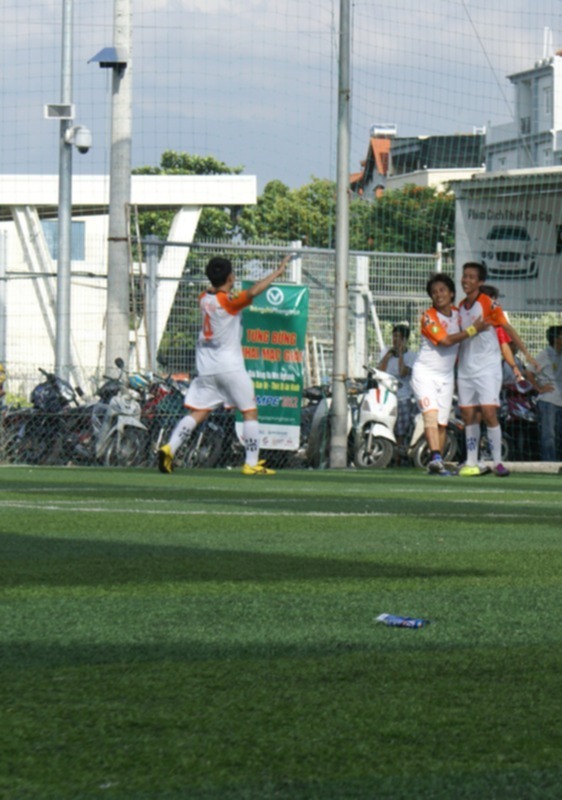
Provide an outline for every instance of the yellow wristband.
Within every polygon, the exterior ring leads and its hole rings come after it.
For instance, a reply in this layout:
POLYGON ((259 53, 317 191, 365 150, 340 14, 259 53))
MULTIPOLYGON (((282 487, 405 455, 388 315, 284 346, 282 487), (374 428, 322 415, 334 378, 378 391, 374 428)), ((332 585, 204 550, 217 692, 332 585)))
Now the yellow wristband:
POLYGON ((465 329, 468 336, 468 337, 472 337, 477 334, 477 329, 472 324, 465 329))

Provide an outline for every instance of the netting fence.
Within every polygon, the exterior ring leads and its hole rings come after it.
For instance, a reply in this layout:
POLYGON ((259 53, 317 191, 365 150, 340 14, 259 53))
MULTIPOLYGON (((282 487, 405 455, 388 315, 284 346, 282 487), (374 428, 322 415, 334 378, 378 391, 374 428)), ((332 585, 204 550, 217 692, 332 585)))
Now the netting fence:
MULTIPOLYGON (((117 7, 130 9, 132 32, 125 73, 132 78, 132 97, 125 116, 131 123, 131 168, 134 176, 237 176, 256 181, 257 198, 208 203, 190 235, 196 241, 184 271, 182 257, 167 259, 155 243, 157 272, 147 273, 147 234, 165 239, 174 212, 201 205, 187 189, 177 203, 156 198, 142 227, 142 253, 131 239, 130 348, 123 356, 132 371, 191 376, 197 324, 195 302, 203 283, 203 265, 211 249, 232 254, 242 278, 272 266, 285 246, 301 240, 303 253, 295 280, 309 287, 310 305, 304 363, 304 383, 326 385, 331 375, 338 94, 339 4, 336 0, 271 0, 264 2, 108 0, 73 0, 72 123, 92 130, 92 148, 73 159, 71 381, 91 397, 104 380, 107 327, 107 190, 112 164, 113 69, 94 56, 115 43, 117 7), (167 365, 156 366, 156 353, 167 365)), ((426 303, 425 280, 438 263, 459 282, 461 263, 473 259, 486 262, 503 304, 533 354, 545 348, 545 329, 562 320, 562 35, 558 0, 510 4, 496 0, 435 0, 430 6, 404 0, 385 5, 353 0, 351 17, 350 241, 349 378, 360 377, 364 362, 375 363, 395 321, 410 322, 412 351, 419 347, 417 320, 426 303), (442 255, 432 253, 441 240, 442 255)), ((59 123, 45 117, 45 106, 61 100, 62 3, 45 0, 5 0, 0 9, 3 62, 0 127, 0 358, 7 368, 6 406, 22 405, 23 416, 11 415, 10 434, 3 439, 3 458, 34 462, 75 463, 75 431, 52 424, 54 413, 28 414, 31 392, 54 367, 57 290, 57 181, 62 140, 59 123)), ((138 436, 129 435, 127 459, 110 447, 79 451, 81 463, 149 462, 152 450, 139 451, 138 436)), ((516 457, 534 458, 535 411, 530 407, 525 426, 532 439, 518 439, 516 457)), ((101 411, 89 427, 103 425, 101 411)))
MULTIPOLYGON (((106 278, 87 270, 73 273, 72 292, 82 317, 91 315, 93 323, 81 326, 83 341, 73 341, 78 366, 60 398, 50 374, 55 370, 51 343, 35 340, 33 319, 27 319, 23 303, 7 303, 11 331, 17 332, 17 347, 8 341, 3 419, 2 460, 14 463, 154 466, 157 447, 166 440, 175 422, 184 414, 183 394, 195 372, 194 350, 200 323, 198 297, 208 284, 203 271, 210 255, 221 254, 231 258, 239 281, 258 279, 275 267, 284 251, 295 244, 286 242, 241 244, 215 241, 182 244, 192 247, 181 277, 157 267, 155 283, 150 281, 146 260, 131 265, 131 327, 129 352, 122 354, 125 368, 122 379, 106 379, 99 359, 87 359, 100 350, 106 330, 95 327, 106 298, 106 278), (173 297, 154 360, 150 352, 150 292, 162 293, 173 297), (135 420, 122 442, 114 435, 118 418, 108 412, 110 400, 117 395, 130 404, 129 417, 135 420), (18 326, 12 317, 20 315, 18 326), (79 385, 74 378, 83 376, 79 385)), ((351 395, 365 375, 364 365, 377 365, 383 348, 390 344, 393 324, 407 322, 411 330, 410 349, 415 352, 419 345, 419 318, 429 301, 424 288, 429 275, 439 269, 453 277, 454 269, 451 254, 438 251, 434 254, 351 252, 349 261, 348 370, 351 395)), ((309 307, 303 364, 301 439, 294 451, 269 452, 270 461, 277 466, 318 466, 324 463, 308 444, 311 420, 320 399, 330 392, 334 339, 333 325, 335 258, 333 249, 302 249, 285 282, 308 287, 309 307), (317 387, 320 394, 310 394, 309 387, 317 387)), ((239 464, 243 451, 234 429, 234 417, 221 409, 201 431, 199 440, 182 460, 184 466, 231 466, 239 464)), ((513 313, 510 317, 533 353, 542 348, 552 313, 513 313)), ((55 273, 40 275, 8 270, 6 280, 8 297, 46 291, 55 273)), ((166 243, 142 240, 135 249, 141 257, 149 248, 159 263, 166 243)), ((533 448, 512 446, 511 458, 533 459, 533 448)), ((99 258, 103 262, 104 242, 99 242, 99 258)), ((527 424, 525 435, 536 436, 536 426, 529 432, 527 424)), ((91 242, 86 251, 96 253, 91 242)))

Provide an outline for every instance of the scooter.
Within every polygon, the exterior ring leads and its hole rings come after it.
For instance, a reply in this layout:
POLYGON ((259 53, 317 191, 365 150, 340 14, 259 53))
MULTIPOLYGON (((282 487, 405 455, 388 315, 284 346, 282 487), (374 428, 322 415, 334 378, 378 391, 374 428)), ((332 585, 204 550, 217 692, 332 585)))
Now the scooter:
MULTIPOLYGON (((309 467, 323 469, 329 467, 330 436, 331 435, 330 414, 332 399, 332 390, 328 383, 306 390, 305 396, 309 402, 305 417, 302 421, 304 425, 302 433, 305 456, 305 462, 309 467)), ((351 430, 351 415, 348 410, 348 430, 351 430)), ((351 460, 348 452, 348 461, 351 460)))
MULTIPOLYGON (((393 432, 397 411, 397 379, 390 375, 375 368, 365 367, 367 374, 365 380, 348 382, 348 411, 347 418, 348 440, 348 464, 353 464, 358 468, 385 468, 391 461, 396 451, 396 440, 393 432)), ((316 406, 310 429, 306 450, 307 460, 310 466, 318 468, 326 468, 329 464, 330 436, 331 432, 330 413, 332 398, 329 388, 325 387, 323 396, 316 406)))
POLYGON ((146 449, 148 433, 146 426, 141 421, 141 407, 140 403, 129 386, 123 359, 118 358, 114 361, 120 372, 116 380, 119 384, 119 391, 111 397, 105 409, 99 431, 96 431, 95 444, 95 454, 97 461, 109 466, 136 466, 142 463, 146 449))
MULTIPOLYGON (((423 420, 423 416, 419 410, 413 416, 412 424, 405 449, 405 454, 415 467, 426 468, 429 462, 431 453, 425 436, 423 420)), ((464 426, 452 409, 445 435, 445 442, 442 457, 445 462, 451 462, 455 460, 459 446, 459 438, 464 435, 464 426)), ((413 402, 417 407, 417 403, 413 400, 413 402)))
POLYGON ((368 372, 363 392, 354 415, 354 463, 357 468, 386 468, 394 457, 397 445, 394 433, 398 403, 397 398, 398 380, 393 376, 376 368, 364 367, 368 372))

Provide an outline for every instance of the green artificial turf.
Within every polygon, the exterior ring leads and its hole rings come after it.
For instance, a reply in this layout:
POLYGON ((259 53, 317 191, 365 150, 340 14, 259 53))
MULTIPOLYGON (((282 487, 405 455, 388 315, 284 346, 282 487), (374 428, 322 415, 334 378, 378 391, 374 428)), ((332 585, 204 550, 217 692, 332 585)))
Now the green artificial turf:
POLYGON ((23 468, 0 469, 0 697, 0 798, 7 800, 192 800, 297 800, 495 798, 562 798, 562 599, 562 475, 440 479, 414 470, 283 472, 271 478, 246 478, 232 471, 184 471, 168 476, 145 470, 23 468), (431 625, 417 630, 387 628, 374 620, 382 612, 428 618, 431 625))

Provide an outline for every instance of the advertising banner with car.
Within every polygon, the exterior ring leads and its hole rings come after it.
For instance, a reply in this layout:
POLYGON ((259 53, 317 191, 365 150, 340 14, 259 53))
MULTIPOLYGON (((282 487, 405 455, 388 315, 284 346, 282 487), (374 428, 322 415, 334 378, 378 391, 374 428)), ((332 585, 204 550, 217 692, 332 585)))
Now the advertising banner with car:
MULTIPOLYGON (((303 385, 303 364, 308 313, 309 292, 308 287, 282 284, 273 284, 267 291, 255 298, 251 306, 243 311, 243 333, 242 344, 246 367, 254 383, 259 414, 261 445, 263 449, 297 450, 299 446, 301 405, 303 385)), ((251 284, 243 283, 244 289, 251 284)))
POLYGON ((488 282, 500 289, 500 301, 505 308, 514 311, 562 311, 562 175, 549 175, 548 184, 537 185, 537 175, 516 176, 508 175, 498 177, 491 173, 480 180, 455 183, 456 205, 455 239, 455 264, 456 278, 459 283, 463 263, 475 261, 485 264, 488 271, 488 282))

